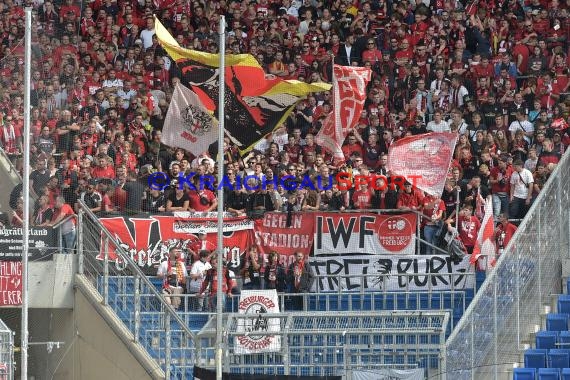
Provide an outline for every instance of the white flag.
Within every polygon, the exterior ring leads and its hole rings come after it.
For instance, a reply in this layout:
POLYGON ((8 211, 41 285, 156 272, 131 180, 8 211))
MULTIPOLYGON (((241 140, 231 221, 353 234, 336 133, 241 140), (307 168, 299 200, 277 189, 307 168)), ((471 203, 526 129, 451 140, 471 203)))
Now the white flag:
POLYGON ((197 156, 208 150, 208 147, 217 140, 218 134, 218 123, 201 103, 197 95, 192 91, 183 85, 178 83, 174 91, 164 123, 162 141, 167 145, 173 147, 182 148, 197 156))
POLYGON ((485 200, 484 209, 484 216, 471 257, 470 262, 479 266, 479 269, 484 270, 482 269, 488 270, 495 265, 496 253, 493 211, 491 195, 485 200))

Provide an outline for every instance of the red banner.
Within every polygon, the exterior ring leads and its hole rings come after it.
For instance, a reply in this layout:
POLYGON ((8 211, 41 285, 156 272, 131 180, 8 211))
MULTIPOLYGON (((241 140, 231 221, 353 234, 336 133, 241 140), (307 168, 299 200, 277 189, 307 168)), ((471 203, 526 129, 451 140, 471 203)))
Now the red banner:
POLYGON ((333 70, 333 87, 334 105, 333 110, 324 121, 322 127, 317 136, 317 143, 332 153, 335 161, 338 162, 345 161, 344 155, 341 148, 345 138, 351 129, 354 128, 358 121, 366 99, 366 87, 371 78, 371 70, 368 68, 334 65, 333 70))
MULTIPOLYGON (((392 215, 365 213, 292 213, 289 227, 286 213, 271 212, 266 214, 263 218, 255 221, 242 217, 224 217, 224 248, 229 267, 239 268, 245 251, 254 244, 265 257, 273 250, 279 254, 284 265, 290 264, 294 259, 294 252, 301 252, 306 255, 370 254, 413 254, 415 249, 416 215, 411 213, 392 215)), ((190 213, 176 213, 172 215, 145 215, 126 217, 100 218, 101 223, 111 232, 134 261, 149 275, 155 275, 157 265, 166 258, 169 249, 175 245, 185 253, 198 241, 197 231, 205 228, 210 248, 215 249, 217 238, 217 220, 214 213, 205 217, 190 213)), ((88 244, 100 244, 100 252, 97 258, 103 261, 106 250, 110 261, 122 264, 112 243, 106 247, 103 238, 100 242, 88 244)))
MULTIPOLYGON (((117 239, 135 262, 148 274, 156 274, 156 266, 166 258, 169 249, 174 246, 181 248, 183 252, 199 239, 196 233, 200 229, 204 228, 207 233, 207 239, 215 248, 217 240, 217 217, 201 217, 188 213, 175 213, 175 215, 145 215, 129 217, 122 217, 100 218, 101 222, 117 239)), ((224 247, 226 258, 230 267, 240 267, 240 256, 252 243, 250 232, 253 228, 253 222, 245 217, 229 217, 224 219, 224 247)), ((108 244, 109 260, 119 262, 116 251, 112 244, 108 244)), ((98 259, 104 259, 105 246, 102 238, 101 249, 98 259)))
POLYGON ((315 230, 315 243, 314 252, 315 256, 321 255, 364 254, 415 254, 416 214, 411 213, 395 215, 381 215, 365 213, 321 213, 316 215, 315 230))
POLYGON ((255 239, 255 243, 259 252, 267 255, 272 251, 276 251, 282 256, 291 256, 287 261, 288 264, 293 258, 292 255, 296 252, 301 252, 308 256, 310 253, 313 241, 314 231, 314 214, 310 213, 293 213, 291 216, 291 225, 287 228, 287 213, 266 213, 264 218, 255 221, 255 227, 254 231, 255 239))
POLYGON ((0 288, 0 306, 17 306, 22 304, 22 264, 18 261, 2 261, 0 264, 0 279, 1 283, 0 288))
POLYGON ((387 169, 392 172, 393 175, 404 176, 418 188, 432 195, 441 196, 445 183, 457 140, 459 134, 452 132, 444 132, 440 133, 430 133, 406 137, 392 144, 389 149, 387 169))

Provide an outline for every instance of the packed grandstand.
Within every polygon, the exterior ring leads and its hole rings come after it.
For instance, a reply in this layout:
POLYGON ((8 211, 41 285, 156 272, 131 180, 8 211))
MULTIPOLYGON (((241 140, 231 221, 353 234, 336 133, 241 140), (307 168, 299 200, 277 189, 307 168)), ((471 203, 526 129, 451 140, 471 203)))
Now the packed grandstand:
MULTIPOLYGON (((218 23, 222 14, 226 21, 225 53, 229 56, 248 53, 253 60, 231 66, 224 146, 224 216, 236 234, 227 250, 224 290, 230 296, 244 289, 270 289, 293 293, 347 289, 386 290, 421 289, 426 283, 395 284, 384 277, 349 279, 366 273, 368 264, 384 275, 403 263, 370 259, 369 254, 415 254, 428 256, 430 269, 438 265, 436 256, 451 254, 455 265, 485 269, 475 260, 462 259, 477 247, 488 201, 493 224, 492 243, 500 255, 570 144, 570 1, 394 1, 318 1, 308 0, 200 1, 174 0, 62 2, 5 0, 2 5, 2 80, 0 144, 16 169, 23 173, 23 66, 24 6, 33 6, 31 165, 30 182, 35 201, 30 222, 34 226, 63 228, 63 250, 72 253, 76 246, 75 216, 83 206, 102 219, 100 223, 121 239, 146 274, 159 277, 163 296, 172 307, 198 312, 215 311, 215 273, 209 261, 215 261, 214 214, 218 207, 216 181, 204 188, 202 178, 219 175, 217 144, 213 142, 200 151, 184 149, 185 144, 165 143, 164 136, 182 120, 166 117, 181 84, 192 88, 209 111, 215 111, 215 68, 173 49, 156 30, 163 27, 180 48, 214 54, 219 53, 218 23), (440 193, 424 191, 411 180, 394 187, 394 166, 416 159, 412 150, 399 156, 390 153, 399 143, 433 133, 456 135, 447 163, 425 162, 441 171, 444 177, 440 193), (341 139, 341 159, 319 139, 339 100, 333 72, 336 65, 371 69, 363 107, 341 139), (264 103, 251 104, 243 70, 259 66, 270 79, 305 83, 303 97, 264 98, 264 103), (162 227, 147 227, 147 240, 137 242, 128 229, 139 231, 145 219, 162 227), (366 223, 373 225, 374 243, 366 240, 366 223), (322 277, 338 274, 341 266, 345 278, 330 282, 322 277), (458 241, 459 256, 445 234, 458 241), (155 186, 158 172, 168 181, 155 186), (173 297, 185 293, 212 297, 173 297), (355 186, 340 186, 348 180, 356 180, 355 186), (180 237, 190 231, 193 241, 180 237), (400 216, 391 226, 391 215, 400 216)), ((5 228, 22 228, 23 208, 21 184, 13 190, 2 221, 5 228)), ((291 310, 307 310, 307 301, 293 296, 287 306, 291 310)), ((443 285, 430 281, 430 290, 443 285)))

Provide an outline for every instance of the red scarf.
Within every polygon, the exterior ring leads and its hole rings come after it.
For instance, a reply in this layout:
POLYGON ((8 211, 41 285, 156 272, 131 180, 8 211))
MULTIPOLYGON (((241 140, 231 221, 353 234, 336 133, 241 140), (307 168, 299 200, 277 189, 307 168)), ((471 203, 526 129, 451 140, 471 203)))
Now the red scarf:
MULTIPOLYGON (((176 265, 177 283, 177 287, 180 280, 183 276, 184 275, 183 270, 182 261, 178 259, 176 259, 176 265)), ((168 278, 172 270, 172 261, 169 259, 167 263, 168 267, 167 268, 167 273, 164 279, 163 286, 166 289, 170 288, 170 284, 169 283, 168 278)))

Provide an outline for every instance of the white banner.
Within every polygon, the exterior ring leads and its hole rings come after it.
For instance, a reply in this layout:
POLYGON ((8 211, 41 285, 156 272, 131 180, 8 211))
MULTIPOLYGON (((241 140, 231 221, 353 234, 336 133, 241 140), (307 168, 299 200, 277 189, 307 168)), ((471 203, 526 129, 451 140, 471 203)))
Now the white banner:
POLYGON ((310 262, 314 272, 318 277, 313 285, 313 291, 337 291, 338 289, 350 291, 359 290, 417 291, 438 290, 456 290, 473 288, 475 284, 473 275, 464 275, 473 272, 473 268, 470 264, 468 255, 460 264, 454 264, 449 256, 405 255, 361 255, 355 254, 324 257, 314 257, 310 262))
POLYGON ((209 145, 216 141, 218 132, 218 126, 217 122, 201 102, 196 93, 186 87, 179 82, 174 90, 168 111, 165 118, 162 141, 165 144, 172 147, 179 147, 187 150, 197 156, 208 150, 209 145))
POLYGON ((363 254, 391 254, 400 255, 407 254, 411 255, 415 253, 415 237, 417 218, 415 214, 410 213, 395 215, 381 215, 365 213, 319 213, 315 219, 314 255, 349 254, 357 252, 363 254))
POLYGON ((275 314, 280 312, 277 291, 273 290, 242 290, 240 297, 240 301, 238 307, 238 312, 242 314, 250 314, 257 315, 257 318, 246 318, 238 320, 237 332, 243 332, 246 334, 236 336, 235 345, 235 354, 252 354, 268 352, 279 352, 281 348, 281 340, 279 335, 268 335, 269 332, 280 332, 280 318, 266 318, 262 314, 275 314))

